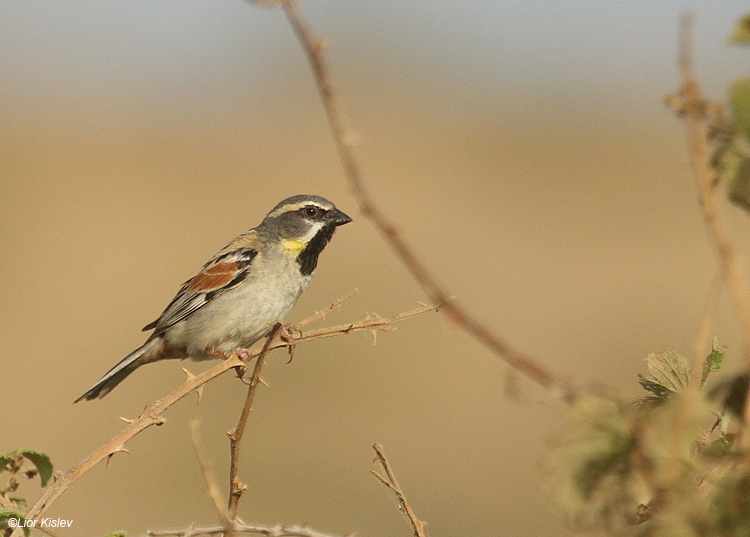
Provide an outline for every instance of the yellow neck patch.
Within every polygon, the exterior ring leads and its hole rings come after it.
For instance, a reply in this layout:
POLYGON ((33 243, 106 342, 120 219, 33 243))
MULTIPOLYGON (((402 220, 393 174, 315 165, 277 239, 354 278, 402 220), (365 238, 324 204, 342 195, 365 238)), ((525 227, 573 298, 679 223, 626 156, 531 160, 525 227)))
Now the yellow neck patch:
POLYGON ((293 254, 296 256, 298 255, 306 248, 307 244, 303 242, 298 240, 288 239, 283 239, 281 242, 284 250, 293 254))

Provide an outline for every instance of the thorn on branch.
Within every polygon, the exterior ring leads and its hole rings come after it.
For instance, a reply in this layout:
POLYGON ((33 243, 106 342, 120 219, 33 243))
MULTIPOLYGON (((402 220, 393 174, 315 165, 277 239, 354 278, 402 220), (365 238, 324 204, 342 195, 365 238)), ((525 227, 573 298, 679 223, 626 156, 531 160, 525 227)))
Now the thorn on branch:
POLYGON ((353 296, 359 291, 354 289, 331 304, 322 310, 316 312, 311 316, 296 323, 296 327, 301 327, 311 323, 312 322, 319 319, 325 319, 327 314, 328 313, 336 309, 340 309, 341 305, 353 296))
MULTIPOLYGON (((200 385, 196 390, 197 397, 197 401, 198 405, 201 402, 202 398, 204 385, 200 385)), ((188 382, 192 381, 197 377, 185 368, 182 367, 183 372, 186 374, 188 382)))

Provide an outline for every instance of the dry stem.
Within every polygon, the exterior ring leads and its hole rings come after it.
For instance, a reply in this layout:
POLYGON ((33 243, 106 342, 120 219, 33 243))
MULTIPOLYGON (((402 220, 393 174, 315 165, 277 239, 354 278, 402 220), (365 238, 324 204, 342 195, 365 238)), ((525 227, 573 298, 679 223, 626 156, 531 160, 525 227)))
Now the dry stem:
POLYGON ((405 516, 413 529, 415 537, 425 537, 424 528, 425 523, 417 518, 406 499, 404 494, 399 485, 394 473, 391 468, 385 456, 381 445, 376 443, 372 445, 376 455, 376 459, 381 465, 387 476, 386 478, 374 470, 370 471, 375 477, 395 494, 399 505, 399 509, 405 516))
MULTIPOLYGON (((128 420, 128 425, 119 433, 98 448, 66 473, 55 480, 26 514, 27 519, 36 520, 51 506, 58 497, 80 477, 100 462, 125 449, 124 444, 139 433, 154 425, 161 425, 166 421, 161 415, 169 408, 191 392, 198 389, 211 380, 236 367, 244 367, 245 363, 233 353, 226 359, 209 369, 190 378, 164 397, 145 409, 137 419, 128 420)), ((354 323, 349 323, 316 330, 303 332, 301 336, 295 339, 295 343, 319 339, 356 332, 383 330, 387 329, 396 322, 437 310, 438 306, 421 306, 411 311, 402 313, 388 319, 381 318, 367 319, 354 323)), ((288 345, 277 337, 268 345, 270 350, 288 345)), ((23 530, 18 527, 11 535, 15 537, 22 535, 23 530)))
POLYGON ((563 389, 567 398, 573 395, 573 389, 565 380, 554 374, 531 357, 515 349, 457 304, 437 282, 406 244, 394 226, 382 213, 366 190, 359 165, 352 150, 352 136, 344 126, 334 90, 329 77, 327 65, 323 57, 323 41, 315 38, 301 14, 295 0, 280 0, 281 5, 305 52, 312 70, 329 122, 337 150, 349 184, 363 214, 371 220, 377 229, 433 302, 441 304, 453 321, 512 367, 520 371, 543 387, 563 389))
POLYGON ((265 357, 268 353, 272 342, 281 328, 281 324, 277 322, 269 334, 255 364, 244 405, 237 426, 227 433, 230 440, 230 470, 229 477, 230 493, 228 507, 228 515, 231 519, 235 519, 240 498, 247 488, 238 481, 238 466, 240 446, 257 387, 260 381, 260 374, 264 363, 265 357))

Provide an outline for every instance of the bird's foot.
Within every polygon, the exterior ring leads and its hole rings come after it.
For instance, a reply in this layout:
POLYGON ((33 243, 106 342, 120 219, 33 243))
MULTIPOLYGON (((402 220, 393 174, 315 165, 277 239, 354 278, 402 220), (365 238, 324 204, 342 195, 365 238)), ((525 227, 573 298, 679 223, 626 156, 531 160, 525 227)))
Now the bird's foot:
POLYGON ((251 349, 247 348, 238 347, 233 350, 233 353, 244 362, 246 363, 254 357, 251 349))
POLYGON ((302 332, 295 324, 282 324, 278 334, 280 339, 286 344, 289 355, 289 359, 287 363, 291 363, 293 357, 293 353, 296 346, 295 338, 302 336, 302 332))
MULTIPOLYGON (((235 355, 246 364, 250 360, 254 357, 252 351, 248 348, 235 348, 232 353, 235 355)), ((245 379, 245 374, 247 370, 247 365, 244 365, 235 367, 235 371, 239 379, 246 385, 250 385, 251 381, 245 379)))

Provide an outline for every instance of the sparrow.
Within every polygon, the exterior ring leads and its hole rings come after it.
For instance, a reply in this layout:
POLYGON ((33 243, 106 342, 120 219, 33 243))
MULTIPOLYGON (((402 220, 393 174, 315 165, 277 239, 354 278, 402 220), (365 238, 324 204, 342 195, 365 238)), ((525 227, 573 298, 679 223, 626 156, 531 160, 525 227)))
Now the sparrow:
POLYGON ((119 362, 76 401, 102 398, 140 366, 160 360, 190 358, 197 360, 214 358, 238 348, 247 348, 270 332, 274 324, 287 316, 310 281, 316 268, 319 255, 331 239, 337 227, 351 222, 351 218, 335 207, 333 203, 319 196, 297 195, 283 200, 270 211, 259 225, 241 234, 214 255, 194 277, 185 282, 158 319, 145 326, 142 331, 154 330, 144 344, 119 362))

